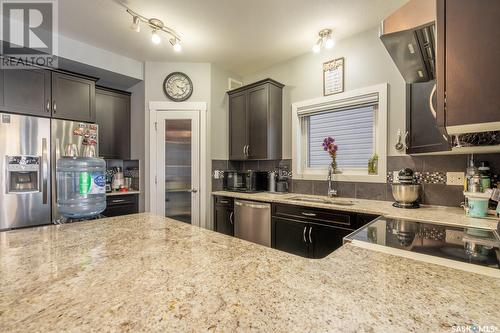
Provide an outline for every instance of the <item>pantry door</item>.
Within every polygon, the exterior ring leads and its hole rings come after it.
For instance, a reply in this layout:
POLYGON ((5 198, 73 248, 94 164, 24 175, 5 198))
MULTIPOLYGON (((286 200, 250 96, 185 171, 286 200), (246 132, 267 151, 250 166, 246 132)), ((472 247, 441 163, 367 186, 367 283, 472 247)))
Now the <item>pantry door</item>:
POLYGON ((195 225, 200 225, 200 113, 196 111, 162 111, 156 112, 156 121, 155 125, 157 154, 156 163, 156 198, 150 198, 156 201, 156 213, 176 220, 195 225))

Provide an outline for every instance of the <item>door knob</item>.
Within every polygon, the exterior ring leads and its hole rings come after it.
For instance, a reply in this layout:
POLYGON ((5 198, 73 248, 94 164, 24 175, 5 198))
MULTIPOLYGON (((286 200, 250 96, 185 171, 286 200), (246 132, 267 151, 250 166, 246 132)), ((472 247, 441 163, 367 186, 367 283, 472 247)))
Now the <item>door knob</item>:
POLYGON ((198 191, 198 190, 194 188, 190 190, 190 192, 195 193, 199 192, 198 191))

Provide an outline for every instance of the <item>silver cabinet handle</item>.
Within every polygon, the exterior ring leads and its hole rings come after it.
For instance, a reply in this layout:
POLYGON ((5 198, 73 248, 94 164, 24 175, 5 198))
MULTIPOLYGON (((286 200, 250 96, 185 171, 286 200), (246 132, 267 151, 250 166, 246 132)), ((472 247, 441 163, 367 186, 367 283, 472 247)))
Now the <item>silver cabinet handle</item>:
POLYGON ((429 97, 429 106, 434 118, 437 119, 437 114, 433 104, 433 97, 436 92, 437 88, 437 87, 436 83, 433 88, 429 97))
POLYGON ((247 157, 249 157, 249 150, 250 146, 248 144, 247 146, 246 153, 247 157))
POLYGON ((243 148, 243 155, 246 156, 246 144, 243 148))
POLYGON ((309 217, 314 217, 317 215, 314 213, 310 213, 302 212, 302 215, 309 217))
POLYGON ((55 114, 57 110, 56 102, 54 99, 53 104, 53 110, 55 114))
POLYGON ((232 211, 230 215, 230 223, 234 225, 233 216, 234 216, 234 212, 232 211))
POLYGON ((48 202, 48 192, 47 188, 48 176, 48 170, 47 147, 47 139, 43 137, 42 142, 42 192, 42 196, 43 204, 47 204, 48 202))
POLYGON ((228 204, 230 202, 226 200, 221 200, 220 203, 224 204, 228 204))
POLYGON ((47 100, 46 111, 47 113, 50 112, 50 99, 47 100))
POLYGON ((312 245, 312 239, 311 235, 312 231, 312 227, 310 227, 309 232, 309 241, 312 245))
POLYGON ((304 227, 303 234, 303 239, 306 244, 307 242, 306 237, 306 233, 307 227, 304 227))
POLYGON ((126 202, 126 200, 124 199, 116 199, 111 201, 113 202, 111 203, 115 203, 126 202))

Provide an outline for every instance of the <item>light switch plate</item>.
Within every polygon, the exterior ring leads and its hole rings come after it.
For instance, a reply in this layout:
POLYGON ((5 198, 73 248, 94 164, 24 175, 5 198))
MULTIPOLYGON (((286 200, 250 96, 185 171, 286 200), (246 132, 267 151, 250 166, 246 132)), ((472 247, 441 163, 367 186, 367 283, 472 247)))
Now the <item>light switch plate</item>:
POLYGON ((447 180, 446 184, 449 185, 462 186, 464 185, 465 173, 463 172, 446 172, 447 180))

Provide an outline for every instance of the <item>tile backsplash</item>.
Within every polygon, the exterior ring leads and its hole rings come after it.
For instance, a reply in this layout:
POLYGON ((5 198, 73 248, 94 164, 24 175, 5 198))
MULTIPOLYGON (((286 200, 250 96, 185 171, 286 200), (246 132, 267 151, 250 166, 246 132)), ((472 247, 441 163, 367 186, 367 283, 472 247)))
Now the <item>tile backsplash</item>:
MULTIPOLYGON (((387 160, 388 171, 387 176, 387 183, 334 182, 334 186, 338 191, 340 197, 348 197, 352 198, 394 201, 391 185, 394 172, 404 168, 410 168, 414 170, 418 180, 422 185, 421 203, 425 204, 449 206, 459 206, 463 200, 463 186, 446 186, 446 172, 465 172, 467 165, 468 155, 433 155, 431 156, 389 156, 387 160)), ((254 170, 269 171, 274 170, 279 166, 287 166, 291 171, 291 160, 236 161, 218 160, 212 160, 212 170, 254 170)), ((327 195, 327 182, 312 180, 291 180, 289 186, 290 192, 304 194, 327 195)), ((475 161, 488 161, 493 174, 500 174, 500 154, 483 154, 474 156, 475 161)), ((212 190, 222 190, 222 179, 212 179, 212 190)))

